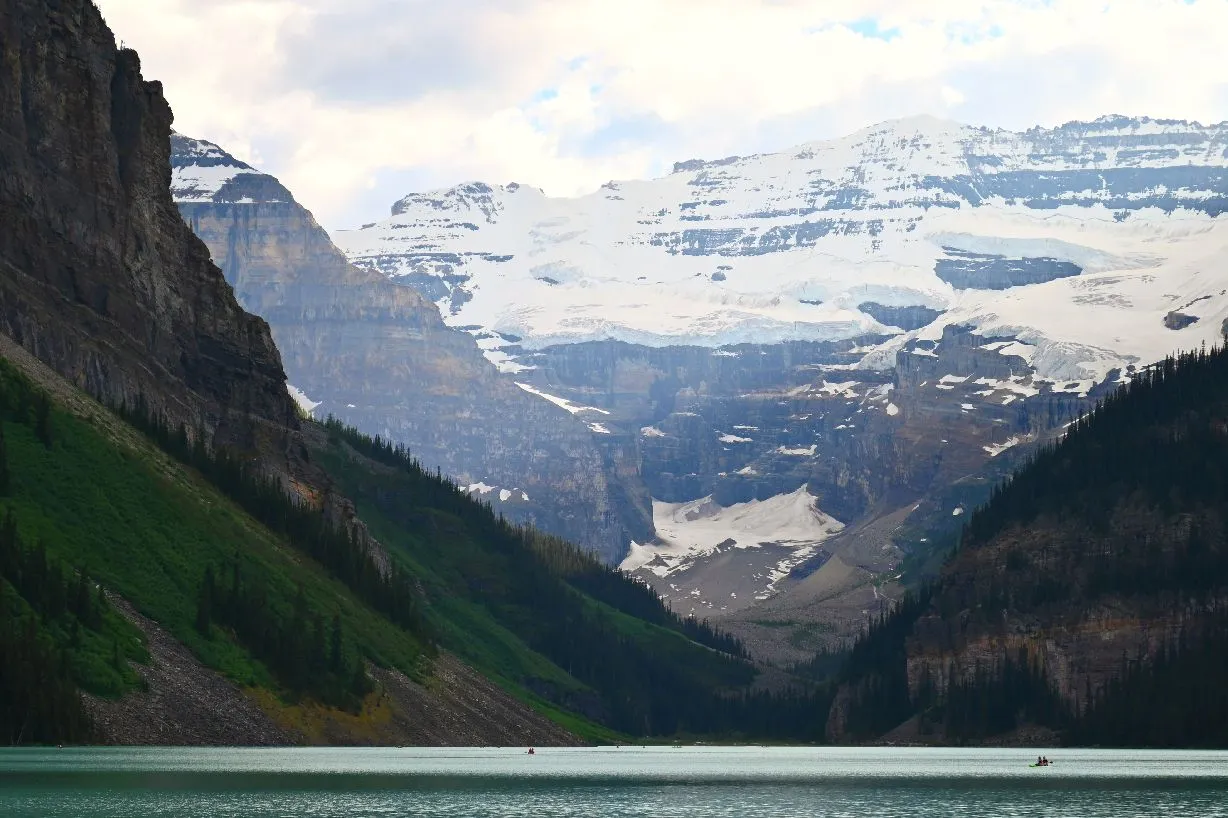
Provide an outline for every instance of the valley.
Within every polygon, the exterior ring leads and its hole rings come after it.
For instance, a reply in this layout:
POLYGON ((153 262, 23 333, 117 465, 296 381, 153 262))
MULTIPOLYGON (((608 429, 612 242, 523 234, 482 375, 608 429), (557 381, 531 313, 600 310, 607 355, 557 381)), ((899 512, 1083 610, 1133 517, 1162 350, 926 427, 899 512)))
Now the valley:
MULTIPOLYGON (((1173 351, 1220 341, 1228 306, 1219 260, 1228 243, 1221 221, 1228 129, 1219 125, 1110 116, 1017 134, 920 117, 879 124, 847 137, 774 154, 679 162, 667 178, 610 183, 587 197, 552 198, 527 185, 474 183, 399 199, 388 219, 332 235, 352 263, 415 289, 437 304, 446 323, 473 336, 493 364, 527 390, 561 405, 593 407, 578 412, 609 461, 632 465, 654 505, 711 502, 724 508, 789 496, 806 485, 818 516, 839 520, 847 534, 827 540, 822 555, 838 554, 852 592, 846 636, 872 611, 862 599, 932 537, 958 530, 958 514, 973 508, 1019 457, 1053 436, 1136 371, 1173 351), (873 547, 859 547, 854 533, 888 516, 900 525, 873 547)), ((665 562, 679 549, 653 517, 656 541, 636 536, 621 562, 683 612, 718 618, 735 613, 729 593, 786 594, 816 564, 770 556, 758 544, 776 542, 770 529, 742 531, 741 549, 753 543, 757 557, 738 563, 718 548, 729 536, 714 532, 684 565, 650 567, 654 548, 665 562), (791 579, 764 580, 786 562, 791 579)))
POLYGON ((550 196, 526 184, 474 181, 397 198, 386 219, 328 233, 282 182, 219 145, 176 131, 169 99, 89 0, 12 0, 0 10, 0 643, 0 741, 10 744, 563 746, 661 742, 1212 746, 1224 745, 1228 487, 1222 468, 1228 421, 1228 125, 1116 115, 1010 132, 922 115, 771 153, 680 161, 657 178, 609 182, 584 196, 550 196))
MULTIPOLYGON (((174 199, 172 114, 159 83, 144 79, 136 52, 120 47, 90 0, 48 4, 18 0, 0 11, 6 57, 0 121, 0 569, 0 735, 5 743, 214 744, 572 744, 684 733, 819 736, 821 722, 797 715, 825 710, 828 692, 811 684, 759 685, 762 673, 735 639, 669 611, 653 593, 565 540, 505 518, 388 438, 363 434, 340 420, 311 421, 292 397, 277 338, 290 362, 333 360, 357 378, 357 361, 384 343, 442 364, 425 382, 405 381, 438 401, 421 401, 433 422, 471 428, 469 439, 500 452, 496 422, 554 416, 564 425, 526 432, 536 449, 507 444, 515 457, 574 460, 578 478, 566 518, 585 530, 618 520, 577 506, 608 496, 588 428, 511 383, 481 381, 488 366, 468 337, 450 332, 417 294, 349 267, 276 181, 251 174, 239 205, 259 196, 268 206, 247 211, 201 210, 193 225, 231 250, 235 285, 226 279, 174 199), (237 293, 271 311, 268 321, 242 309, 237 293), (244 232, 243 219, 271 224, 271 233, 244 232), (469 389, 488 403, 449 401, 469 389)), ((207 146, 188 144, 195 157, 216 171, 228 161, 207 146)), ((537 493, 530 468, 514 473, 523 494, 537 493)), ((368 374, 407 401, 395 378, 368 374)), ((323 393, 306 377, 296 393, 323 393)))
POLYGON ((774 661, 802 661, 807 650, 843 644, 894 595, 907 557, 922 565, 931 542, 942 542, 1015 464, 1142 367, 1173 350, 1220 339, 1228 302, 1215 262, 1228 240, 1218 220, 1228 131, 1184 122, 1108 117, 1020 135, 923 118, 884 123, 848 137, 779 154, 678 163, 668 178, 611 184, 587 197, 554 200, 525 185, 476 183, 400 199, 388 220, 332 235, 339 251, 280 184, 217 147, 176 135, 173 189, 184 218, 209 245, 246 305, 270 319, 287 363, 304 407, 399 441, 505 515, 577 541, 647 583, 680 613, 719 620, 774 661), (840 529, 781 539, 770 511, 743 520, 736 536, 711 525, 680 535, 663 516, 667 507, 698 504, 687 520, 738 515, 745 503, 800 503, 813 520, 838 523, 840 529), (305 268, 328 293, 333 316, 281 307, 320 296, 293 295, 305 268), (753 624, 775 616, 746 611, 769 601, 787 615, 795 647, 780 652, 780 630, 753 624), (313 236, 306 256, 277 251, 303 229, 313 236), (382 312, 413 300, 408 319, 382 312), (1103 184, 1085 189, 1091 167, 1103 184))

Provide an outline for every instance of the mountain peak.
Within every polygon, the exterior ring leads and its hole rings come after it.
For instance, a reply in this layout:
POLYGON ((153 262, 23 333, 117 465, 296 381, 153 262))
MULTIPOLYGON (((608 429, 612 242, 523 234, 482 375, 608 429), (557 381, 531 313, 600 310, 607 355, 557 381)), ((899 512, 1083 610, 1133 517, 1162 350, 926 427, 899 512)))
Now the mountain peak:
POLYGON ((961 130, 970 127, 954 120, 939 117, 929 114, 917 114, 890 119, 865 127, 855 133, 890 131, 913 133, 942 133, 961 130))
POLYGON ((461 214, 476 213, 488 221, 492 221, 497 213, 503 209, 503 203, 508 197, 529 192, 544 196, 544 192, 537 188, 515 182, 504 185, 492 185, 479 181, 473 180, 460 183, 451 187, 410 193, 393 203, 390 209, 390 217, 399 216, 416 208, 426 208, 434 212, 449 212, 461 214))
POLYGON ((1049 312, 1020 308, 1021 294, 999 303, 994 291, 1022 289, 1085 273, 1182 268, 1188 251, 1176 239, 1228 208, 1223 186, 1228 164, 1224 129, 1115 116, 1024 133, 971 126, 925 114, 882 122, 850 135, 781 152, 679 162, 665 179, 609 185, 585 197, 538 199, 479 182, 404 197, 392 208, 396 218, 336 237, 353 262, 408 281, 425 281, 452 323, 514 333, 522 350, 562 343, 610 339, 656 346, 677 344, 706 346, 786 340, 825 341, 884 329, 862 303, 933 311, 959 306, 969 323, 1044 328, 1046 351, 1036 358, 1046 376, 1073 382, 1102 377, 1115 366, 1168 349, 1171 339, 1158 314, 1155 333, 1120 333, 1091 307, 1140 310, 1145 301, 1127 281, 1105 284, 1113 299, 1080 297, 1091 322, 1045 320, 1049 312), (1158 230, 1175 238, 1163 247, 1147 238, 1158 230))
POLYGON ((191 137, 176 131, 171 131, 171 167, 183 167, 189 165, 205 167, 224 166, 244 170, 255 171, 252 166, 238 159, 214 143, 191 137))
POLYGON ((211 142, 194 138, 172 131, 171 140, 172 194, 176 203, 224 201, 267 202, 290 202, 292 198, 288 191, 273 177, 260 171, 211 142))

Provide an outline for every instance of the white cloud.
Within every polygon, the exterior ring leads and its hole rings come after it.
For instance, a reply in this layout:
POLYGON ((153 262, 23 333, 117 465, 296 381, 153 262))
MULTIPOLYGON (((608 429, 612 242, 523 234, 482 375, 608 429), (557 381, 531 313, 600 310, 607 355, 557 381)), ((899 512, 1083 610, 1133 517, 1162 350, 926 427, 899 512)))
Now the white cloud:
POLYGON ((473 179, 530 183, 560 195, 592 189, 606 180, 660 174, 676 160, 787 148, 801 142, 840 135, 882 119, 928 112, 975 124, 1022 128, 1117 112, 1216 121, 1228 119, 1228 76, 1223 72, 1220 33, 1228 30, 1228 0, 928 0, 862 0, 856 3, 825 0, 391 0, 97 0, 117 36, 141 51, 146 76, 163 80, 181 132, 213 140, 278 176, 328 226, 347 226, 383 216, 389 203, 407 191, 473 179))
POLYGON ((952 108, 956 107, 962 104, 966 99, 964 94, 958 90, 948 85, 945 85, 940 88, 940 96, 947 107, 952 108))

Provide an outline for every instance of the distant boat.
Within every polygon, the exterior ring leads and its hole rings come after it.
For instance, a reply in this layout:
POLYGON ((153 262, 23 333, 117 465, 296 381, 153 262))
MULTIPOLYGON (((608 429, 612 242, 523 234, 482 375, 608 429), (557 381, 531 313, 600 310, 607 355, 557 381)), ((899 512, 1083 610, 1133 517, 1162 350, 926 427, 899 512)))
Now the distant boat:
POLYGON ((529 747, 527 753, 529 755, 535 755, 535 750, 533 747, 529 747))

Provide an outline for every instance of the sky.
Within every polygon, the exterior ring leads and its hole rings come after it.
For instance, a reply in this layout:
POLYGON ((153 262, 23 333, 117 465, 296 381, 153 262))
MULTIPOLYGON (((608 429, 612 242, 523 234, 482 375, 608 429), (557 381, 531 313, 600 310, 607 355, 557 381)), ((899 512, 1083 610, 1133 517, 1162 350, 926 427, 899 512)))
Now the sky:
POLYGON ((607 181, 665 175, 676 161, 784 150, 806 142, 839 137, 884 120, 926 113, 970 124, 1019 130, 1115 113, 1216 122, 1228 120, 1228 71, 1225 67, 1228 0, 155 0, 96 0, 117 38, 140 52, 145 77, 162 81, 179 132, 211 141, 278 178, 331 230, 387 218, 391 203, 409 192, 441 188, 471 180, 534 185, 553 195, 585 194, 607 181))

